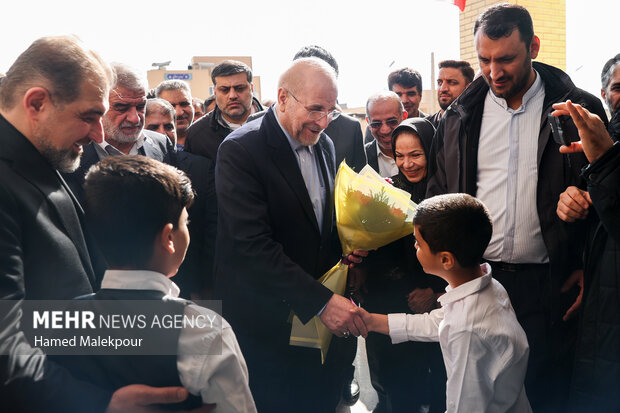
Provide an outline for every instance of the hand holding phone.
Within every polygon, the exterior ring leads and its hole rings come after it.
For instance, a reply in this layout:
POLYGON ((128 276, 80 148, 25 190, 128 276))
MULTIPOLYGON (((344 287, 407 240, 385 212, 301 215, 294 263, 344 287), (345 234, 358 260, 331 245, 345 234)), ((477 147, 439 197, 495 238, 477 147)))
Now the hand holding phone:
POLYGON ((552 131, 555 142, 560 145, 570 146, 572 142, 580 141, 580 138, 577 129, 571 117, 563 115, 559 116, 554 116, 549 113, 548 118, 552 131))

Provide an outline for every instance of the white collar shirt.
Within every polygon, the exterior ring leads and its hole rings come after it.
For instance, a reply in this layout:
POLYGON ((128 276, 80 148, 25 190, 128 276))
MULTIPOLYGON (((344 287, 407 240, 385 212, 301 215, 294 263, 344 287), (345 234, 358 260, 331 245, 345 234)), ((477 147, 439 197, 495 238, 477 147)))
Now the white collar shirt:
POLYGON ((397 175, 399 171, 395 161, 392 157, 384 154, 376 143, 377 153, 377 157, 379 169, 379 174, 383 177, 391 177, 397 175))
POLYGON ((538 144, 543 104, 545 96, 544 84, 537 72, 535 81, 523 97, 521 106, 514 110, 509 107, 505 99, 495 96, 490 88, 485 99, 478 149, 478 174, 476 195, 488 208, 493 221, 493 232, 491 240, 483 256, 486 260, 513 263, 532 263, 541 264, 549 261, 546 247, 543 238, 537 210, 538 156, 538 144))
MULTIPOLYGON (((106 157, 114 155, 124 155, 124 153, 120 151, 110 144, 104 140, 102 142, 97 144, 95 148, 100 160, 106 157)), ((128 154, 131 155, 139 155, 141 154, 139 150, 142 148, 146 139, 146 136, 142 130, 139 135, 137 140, 131 148, 128 154)))
MULTIPOLYGON (((182 385, 192 394, 201 396, 203 403, 217 403, 217 412, 234 413, 257 412, 249 387, 249 377, 247 367, 234 333, 226 320, 213 311, 195 304, 185 306, 185 317, 194 318, 202 315, 215 320, 214 327, 182 329, 179 336, 177 360, 177 368, 182 385), (221 353, 213 354, 212 347, 216 348, 221 345, 221 353)), ((177 298, 180 291, 177 285, 161 273, 143 270, 106 270, 102 282, 102 288, 111 289, 152 290, 162 292, 168 296, 177 298)))
POLYGON ((530 413, 531 409, 525 392, 524 383, 529 353, 529 348, 526 336, 518 322, 505 289, 491 275, 491 267, 487 264, 482 264, 483 276, 463 284, 453 289, 448 286, 445 294, 438 299, 442 307, 425 314, 388 314, 389 334, 394 344, 409 340, 418 341, 439 341, 447 373, 446 396, 447 412, 530 413))

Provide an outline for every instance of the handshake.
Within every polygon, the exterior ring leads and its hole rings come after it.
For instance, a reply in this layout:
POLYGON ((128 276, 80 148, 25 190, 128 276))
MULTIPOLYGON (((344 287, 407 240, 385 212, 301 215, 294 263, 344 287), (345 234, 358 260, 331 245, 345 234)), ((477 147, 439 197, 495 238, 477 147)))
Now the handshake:
POLYGON ((349 338, 352 335, 356 337, 361 336, 366 338, 369 331, 373 331, 388 335, 387 315, 371 314, 354 304, 352 301, 338 294, 334 294, 328 302, 324 310, 320 316, 321 320, 333 334, 339 337, 349 338))

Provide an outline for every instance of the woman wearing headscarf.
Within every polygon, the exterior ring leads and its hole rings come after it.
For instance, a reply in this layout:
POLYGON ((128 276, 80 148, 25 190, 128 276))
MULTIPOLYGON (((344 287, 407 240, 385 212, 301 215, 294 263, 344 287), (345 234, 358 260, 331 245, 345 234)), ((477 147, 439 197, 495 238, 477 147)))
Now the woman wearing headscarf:
MULTIPOLYGON (((370 333, 366 341, 367 351, 372 383, 379 395, 379 404, 374 412, 389 412, 393 413, 418 411, 422 405, 430 405, 430 412, 445 412, 445 371, 438 343, 407 342, 393 345, 388 336, 370 333)), ((388 313, 420 313, 429 312, 437 307, 437 295, 444 292, 445 282, 436 276, 425 274, 416 257, 413 235, 409 235, 379 249, 368 257, 360 270, 364 270, 366 274, 365 288, 362 294, 364 308, 369 312, 388 313)), ((402 122, 392 133, 392 150, 399 172, 392 180, 395 186, 410 193, 413 201, 418 204, 425 198, 427 178, 427 159, 435 129, 430 122, 422 118, 411 118, 402 122)))

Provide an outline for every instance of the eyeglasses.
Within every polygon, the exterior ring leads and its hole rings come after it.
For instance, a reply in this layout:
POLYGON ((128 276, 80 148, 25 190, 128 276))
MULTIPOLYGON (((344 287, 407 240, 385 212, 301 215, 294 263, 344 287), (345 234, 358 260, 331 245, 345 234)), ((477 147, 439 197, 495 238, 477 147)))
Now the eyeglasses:
POLYGON ((314 111, 309 109, 301 102, 287 89, 285 89, 297 102, 301 104, 308 113, 307 119, 314 122, 319 121, 325 117, 327 117, 329 123, 340 116, 341 112, 337 110, 329 111, 331 112, 323 111, 314 111))
POLYGON ((381 128, 384 122, 389 128, 394 128, 400 123, 398 119, 389 119, 385 121, 374 121, 369 124, 370 128, 375 130, 381 128))

